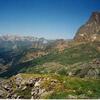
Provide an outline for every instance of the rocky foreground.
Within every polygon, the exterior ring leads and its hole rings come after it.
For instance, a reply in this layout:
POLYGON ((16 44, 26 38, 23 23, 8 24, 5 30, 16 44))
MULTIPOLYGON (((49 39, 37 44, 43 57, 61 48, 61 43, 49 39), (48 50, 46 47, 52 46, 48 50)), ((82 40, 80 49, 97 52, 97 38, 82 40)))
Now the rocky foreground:
POLYGON ((99 98, 100 96, 100 84, 99 86, 100 80, 98 79, 91 79, 91 80, 87 78, 82 78, 84 79, 73 77, 68 77, 57 75, 48 75, 30 74, 19 74, 17 75, 12 77, 8 80, 2 80, 2 82, 0 82, 0 98, 21 99, 42 99, 51 98, 55 99, 59 98, 61 99, 72 98, 76 99, 77 98, 99 98))

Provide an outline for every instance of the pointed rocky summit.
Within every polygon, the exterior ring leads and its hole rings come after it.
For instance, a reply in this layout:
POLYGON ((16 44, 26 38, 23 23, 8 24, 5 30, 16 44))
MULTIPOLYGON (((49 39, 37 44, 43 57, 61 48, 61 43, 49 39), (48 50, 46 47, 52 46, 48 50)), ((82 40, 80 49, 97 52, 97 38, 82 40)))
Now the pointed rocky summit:
POLYGON ((100 12, 93 12, 91 16, 87 22, 87 23, 80 27, 76 34, 76 37, 75 35, 74 40, 82 42, 83 41, 87 41, 85 42, 90 41, 100 41, 100 12))

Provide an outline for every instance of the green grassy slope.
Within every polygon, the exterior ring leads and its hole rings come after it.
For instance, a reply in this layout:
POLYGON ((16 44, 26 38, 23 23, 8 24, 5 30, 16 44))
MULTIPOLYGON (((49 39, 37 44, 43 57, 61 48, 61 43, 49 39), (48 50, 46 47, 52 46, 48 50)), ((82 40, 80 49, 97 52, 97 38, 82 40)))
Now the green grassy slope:
POLYGON ((64 73, 64 71, 66 68, 67 67, 71 66, 77 64, 75 65, 80 65, 77 63, 88 63, 95 59, 100 59, 100 51, 97 50, 97 48, 99 44, 100 43, 89 43, 85 44, 81 44, 77 46, 73 46, 73 47, 63 50, 65 51, 58 53, 60 52, 53 52, 47 55, 40 58, 36 59, 33 61, 31 63, 29 67, 23 67, 22 71, 26 72, 30 72, 41 73, 41 71, 47 72, 45 70, 45 69, 52 72, 52 71, 54 72, 59 70, 60 68, 61 73, 64 73), (51 64, 51 66, 50 67, 53 66, 52 68, 49 68, 49 66, 50 62, 51 63, 54 62, 56 63, 56 66, 55 66, 51 64), (47 64, 45 66, 44 66, 45 63, 48 63, 48 66, 47 64), (59 65, 60 63, 60 67, 59 65), (47 65, 47 67, 46 66, 47 65))
MULTIPOLYGON (((60 52, 54 51, 47 55, 24 63, 22 63, 13 67, 6 75, 13 75, 18 73, 20 72, 25 74, 20 74, 23 80, 23 81, 27 81, 30 79, 39 78, 43 79, 40 84, 41 89, 45 89, 46 91, 38 98, 49 99, 55 99, 78 98, 88 98, 95 99, 100 98, 100 77, 97 79, 89 77, 85 77, 85 75, 89 75, 87 74, 89 71, 90 77, 92 72, 92 76, 97 76, 95 75, 100 76, 100 64, 92 64, 92 61, 96 60, 94 59, 99 59, 100 61, 100 48, 99 50, 100 44, 98 43, 88 43, 84 44, 81 44, 67 48, 62 52, 60 52), (69 72, 75 73, 74 76, 66 76, 69 72), (83 78, 75 77, 78 76, 83 76, 86 78, 83 78), (53 80, 56 82, 52 83, 52 81, 53 80), (9 73, 10 72, 12 73, 9 73), (95 74, 96 72, 96 75, 95 74), (76 73, 76 76, 75 75, 76 73)), ((29 87, 29 85, 23 92, 23 88, 27 85, 25 84, 23 84, 20 90, 18 87, 18 89, 14 88, 16 87, 15 81, 12 76, 11 78, 7 80, 9 81, 13 80, 13 83, 12 83, 14 87, 11 87, 14 89, 14 93, 21 97, 26 99, 30 99, 32 97, 31 94, 32 88, 34 88, 34 86, 29 87)))
MULTIPOLYGON (((96 98, 100 98, 100 80, 95 79, 91 79, 85 78, 84 79, 76 77, 69 77, 58 75, 52 75, 52 74, 50 75, 46 74, 42 75, 38 74, 20 74, 20 77, 22 77, 22 82, 25 81, 23 82, 27 81, 26 82, 30 79, 38 78, 42 78, 43 79, 40 83, 40 85, 41 89, 45 89, 46 90, 43 94, 39 96, 39 98, 48 99, 60 99, 75 98, 73 99, 78 98, 92 98, 90 99, 96 98), (51 83, 54 81, 55 81, 55 83, 51 83)), ((13 89, 15 94, 19 95, 21 97, 26 99, 30 99, 31 97, 31 91, 33 87, 34 89, 34 85, 32 86, 28 86, 26 88, 23 92, 23 88, 24 86, 25 88, 26 84, 23 84, 20 89, 16 89, 16 84, 15 83, 14 78, 13 76, 12 78, 9 79, 12 80, 13 80, 14 82, 12 83, 10 84, 13 84, 12 90, 13 89)))
MULTIPOLYGON (((10 70, 2 75, 0 76, 10 76, 16 74, 20 72, 35 73, 41 73, 41 71, 44 71, 45 74, 45 72, 49 73, 48 72, 52 73, 60 71, 58 72, 61 73, 65 73, 67 67, 70 68, 70 66, 80 63, 84 63, 82 64, 90 62, 95 59, 100 59, 100 50, 99 52, 98 48, 100 45, 100 43, 84 43, 82 44, 76 45, 69 48, 67 48, 62 52, 54 51, 50 53, 47 55, 37 58, 33 60, 32 60, 22 63, 19 64, 10 68, 10 70), (52 69, 48 66, 43 67, 43 64, 47 63, 51 62, 50 63, 54 62, 58 64, 57 66, 52 67, 52 69), (64 67, 61 68, 59 65, 59 64, 64 67), (46 72, 45 70, 46 68, 46 72)), ((77 67, 76 65, 75 67, 77 67)))

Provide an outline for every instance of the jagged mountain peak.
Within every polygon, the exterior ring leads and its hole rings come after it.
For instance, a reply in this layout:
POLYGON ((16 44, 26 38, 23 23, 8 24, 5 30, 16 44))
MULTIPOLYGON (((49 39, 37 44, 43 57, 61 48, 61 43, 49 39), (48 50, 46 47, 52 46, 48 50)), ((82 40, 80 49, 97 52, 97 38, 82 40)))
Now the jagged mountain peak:
POLYGON ((75 36, 74 39, 78 41, 100 41, 100 12, 93 12, 89 19, 85 24, 80 27, 75 36))
POLYGON ((97 23, 98 24, 100 24, 100 12, 93 12, 89 20, 89 22, 93 22, 93 21, 97 23))
POLYGON ((29 35, 30 36, 22 35, 18 35, 10 34, 6 34, 4 35, 0 35, 0 40, 7 41, 27 41, 25 40, 30 41, 37 41, 43 39, 41 40, 46 40, 43 38, 39 38, 29 35))

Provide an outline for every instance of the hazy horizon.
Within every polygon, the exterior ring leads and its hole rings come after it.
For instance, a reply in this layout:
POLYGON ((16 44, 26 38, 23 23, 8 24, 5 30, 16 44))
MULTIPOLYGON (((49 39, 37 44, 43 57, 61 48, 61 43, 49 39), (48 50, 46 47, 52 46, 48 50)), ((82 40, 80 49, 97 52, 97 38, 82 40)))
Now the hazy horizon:
POLYGON ((31 35, 35 37, 43 37, 47 39, 72 39, 74 36, 79 27, 85 23, 89 18, 92 12, 96 11, 100 11, 100 0, 0 0, 0 13, 1 11, 0 20, 0 33, 1 35, 8 34, 28 35, 31 36, 31 35))

